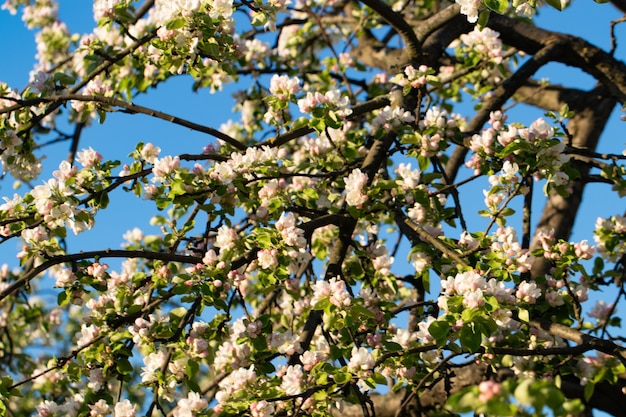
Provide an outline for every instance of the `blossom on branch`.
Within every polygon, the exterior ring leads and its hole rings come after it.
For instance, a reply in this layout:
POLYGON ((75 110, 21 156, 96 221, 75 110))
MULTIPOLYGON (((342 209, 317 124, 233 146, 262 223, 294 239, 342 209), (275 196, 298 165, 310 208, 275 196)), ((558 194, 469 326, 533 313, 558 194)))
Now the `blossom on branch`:
POLYGON ((345 178, 345 193, 346 203, 357 208, 361 208, 368 198, 366 192, 364 192, 368 179, 367 174, 362 172, 358 168, 353 170, 347 178, 345 178))

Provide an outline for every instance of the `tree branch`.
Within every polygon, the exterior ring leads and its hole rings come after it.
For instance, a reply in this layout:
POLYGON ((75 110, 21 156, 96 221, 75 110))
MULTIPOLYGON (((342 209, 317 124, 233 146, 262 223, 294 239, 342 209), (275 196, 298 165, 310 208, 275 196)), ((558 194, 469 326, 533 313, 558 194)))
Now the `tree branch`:
POLYGON ((413 27, 404 18, 401 14, 394 11, 384 3, 378 0, 361 0, 362 3, 369 7, 377 13, 399 33, 405 44, 406 63, 413 63, 417 61, 421 52, 421 44, 416 36, 413 27))
POLYGON ((542 29, 514 19, 492 13, 488 22, 487 26, 499 32, 501 38, 506 44, 531 54, 535 54, 550 43, 556 43, 558 47, 552 57, 554 61, 579 68, 593 76, 608 88, 613 96, 620 102, 626 102, 626 65, 601 49, 590 43, 580 38, 542 29))
POLYGON ((84 252, 75 254, 55 256, 49 259, 26 273, 3 289, 0 293, 0 301, 10 295, 17 289, 27 284, 32 279, 38 275, 53 266, 63 263, 95 258, 140 258, 156 260, 161 260, 167 262, 178 262, 190 264, 202 263, 202 258, 193 256, 156 252, 124 250, 118 250, 106 249, 108 250, 84 252))
POLYGON ((540 320, 531 320, 528 324, 532 327, 546 332, 552 335, 571 341, 580 345, 585 345, 589 347, 601 352, 615 357, 626 365, 626 349, 618 345, 611 341, 584 334, 578 330, 556 323, 540 320))
POLYGON ((9 113, 23 107, 35 105, 41 103, 57 103, 59 106, 61 102, 74 101, 94 102, 122 108, 131 113, 139 113, 163 120, 192 130, 211 135, 229 144, 239 150, 244 152, 247 147, 235 139, 213 128, 202 125, 162 112, 158 111, 142 106, 126 102, 115 98, 98 95, 68 94, 49 96, 26 100, 15 100, 18 104, 6 108, 0 109, 0 114, 9 113))

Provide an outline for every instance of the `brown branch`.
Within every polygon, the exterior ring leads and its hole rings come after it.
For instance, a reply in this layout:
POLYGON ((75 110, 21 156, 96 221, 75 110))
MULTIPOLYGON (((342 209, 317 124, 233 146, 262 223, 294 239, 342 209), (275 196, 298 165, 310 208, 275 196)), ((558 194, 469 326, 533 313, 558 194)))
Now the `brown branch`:
POLYGON ((155 3, 155 0, 146 0, 136 11, 134 15, 134 22, 138 22, 137 21, 145 16, 155 3))
POLYGON ((139 258, 155 260, 161 260, 167 262, 177 262, 189 264, 195 264, 202 263, 202 258, 194 256, 165 253, 163 252, 152 252, 137 250, 119 250, 105 249, 107 250, 84 252, 75 254, 55 256, 50 258, 41 264, 25 273, 15 281, 10 284, 0 292, 0 301, 10 295, 19 288, 27 284, 32 279, 52 266, 68 262, 73 262, 86 259, 99 258, 139 258))
POLYGON ((591 75, 607 87, 615 98, 621 102, 626 102, 626 65, 598 47, 580 38, 546 30, 514 19, 492 13, 488 22, 487 26, 499 32, 503 42, 529 54, 535 54, 550 43, 558 43, 558 48, 552 57, 553 61, 579 68, 591 75))
POLYGON ((610 0, 611 3, 619 10, 624 13, 626 13, 626 0, 610 0))
POLYGON ((235 139, 213 128, 202 125, 162 112, 158 111, 142 106, 126 102, 115 98, 98 95, 68 94, 64 95, 49 96, 26 100, 15 100, 18 104, 6 108, 0 109, 0 114, 5 113, 9 113, 23 107, 49 102, 58 104, 62 102, 71 101, 76 101, 95 102, 125 109, 130 113, 138 113, 163 120, 192 130, 211 135, 227 143, 241 151, 245 151, 246 146, 235 139))
POLYGON ((524 197, 523 209, 522 228, 522 248, 527 250, 530 246, 531 238, 531 225, 532 207, 532 203, 534 187, 534 182, 533 178, 527 177, 526 180, 527 191, 524 197))
POLYGON ((224 155, 213 153, 207 154, 180 154, 179 157, 182 160, 190 161, 211 160, 215 161, 222 162, 228 161, 228 157, 224 155))
POLYGON ((79 122, 76 126, 71 138, 71 144, 69 154, 67 160, 72 166, 74 163, 78 148, 82 131, 86 124, 79 122))
POLYGON ((615 357, 626 365, 626 348, 620 346, 611 341, 588 335, 578 330, 556 323, 540 320, 532 320, 528 323, 531 327, 542 330, 550 334, 570 341, 580 345, 586 346, 587 350, 594 349, 601 352, 615 357))
POLYGON ((410 237, 412 241, 422 241, 431 245, 441 252, 442 255, 451 259, 457 264, 457 267, 469 267, 468 263, 464 260, 452 249, 448 247, 440 240, 426 232, 421 226, 410 219, 403 213, 400 212, 396 214, 396 222, 402 231, 410 237))
POLYGON ((532 80, 527 80, 524 85, 520 86, 514 96, 515 100, 546 110, 558 112, 564 103, 569 103, 578 100, 578 96, 589 93, 587 91, 573 88, 569 88, 558 84, 541 84, 532 80))
MULTIPOLYGON (((417 39, 421 42, 423 42, 430 36, 443 27, 448 25, 451 21, 461 19, 466 20, 465 16, 459 16, 461 6, 457 4, 452 4, 427 19, 412 23, 416 28, 415 30, 417 39)), ((465 26, 469 27, 469 23, 465 26)), ((458 25, 462 27, 466 25, 458 25)))
MULTIPOLYGON (((150 32, 142 38, 126 48, 116 55, 114 60, 105 62, 98 66, 69 91, 69 94, 75 94, 97 76, 106 71, 114 65, 120 60, 124 58, 135 50, 154 38, 156 32, 150 32)), ((46 110, 36 116, 25 126, 18 131, 18 134, 22 134, 29 131, 46 117, 52 113, 61 106, 62 102, 53 102, 46 110)))
POLYGON ((394 11, 387 5, 381 1, 377 0, 361 0, 362 3, 369 7, 377 13, 392 27, 400 34, 405 44, 406 63, 415 63, 418 59, 421 53, 421 44, 416 36, 412 25, 407 22, 401 14, 394 11))

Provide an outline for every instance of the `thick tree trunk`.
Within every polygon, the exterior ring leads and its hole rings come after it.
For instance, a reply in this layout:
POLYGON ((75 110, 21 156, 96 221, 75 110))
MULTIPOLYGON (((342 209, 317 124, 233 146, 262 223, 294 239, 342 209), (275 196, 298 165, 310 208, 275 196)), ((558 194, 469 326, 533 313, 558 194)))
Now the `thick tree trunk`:
MULTIPOLYGON (((567 97, 565 102, 574 113, 567 126, 571 139, 571 147, 591 152, 595 152, 601 134, 616 104, 615 98, 609 96, 606 88, 600 86, 585 94, 579 94, 571 98, 567 97)), ((569 196, 563 197, 553 192, 547 199, 543 212, 537 224, 537 230, 543 229, 552 231, 557 239, 569 239, 582 199, 583 193, 591 167, 580 161, 574 161, 573 166, 580 172, 580 178, 572 183, 572 189, 569 196)), ((532 271, 533 276, 545 275, 548 266, 547 262, 536 262, 532 271)), ((531 245, 532 249, 536 248, 538 244, 536 238, 531 245)))

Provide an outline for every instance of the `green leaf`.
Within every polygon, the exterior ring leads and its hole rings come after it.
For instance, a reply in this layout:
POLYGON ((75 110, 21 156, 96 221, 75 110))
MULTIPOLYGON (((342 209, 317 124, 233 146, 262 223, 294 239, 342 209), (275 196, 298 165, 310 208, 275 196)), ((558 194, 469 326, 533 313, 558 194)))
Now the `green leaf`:
POLYGON ((274 245, 272 242, 272 236, 264 230, 260 229, 258 235, 257 233, 254 237, 254 244, 257 248, 261 249, 265 249, 273 247, 274 245))
POLYGON ((552 7, 560 11, 562 11, 564 7, 563 8, 564 4, 559 0, 546 0, 547 3, 552 7))
POLYGON ((53 75, 53 81, 58 82, 63 85, 70 85, 75 83, 75 78, 71 76, 61 72, 58 72, 53 75))
POLYGON ((315 129, 318 133, 323 133, 326 127, 326 126, 325 122, 323 118, 313 118, 309 123, 311 127, 315 129))
POLYGON ((604 262, 602 258, 601 257, 597 257, 594 259, 594 263, 592 271, 593 274, 600 274, 604 269, 604 262))
MULTIPOLYGON (((318 390, 320 391, 316 391, 313 395, 313 399, 317 402, 320 402, 325 401, 328 396, 328 394, 327 392, 323 390, 318 390)), ((277 396, 278 396, 278 394, 274 395, 277 396)))
POLYGON ((429 270, 425 270, 421 275, 423 288, 426 293, 430 293, 430 275, 429 270))
POLYGON ((129 360, 125 357, 121 357, 116 360, 116 370, 122 375, 126 375, 130 374, 133 370, 133 367, 129 360))
POLYGON ((430 159, 427 157, 420 155, 417 157, 420 171, 424 172, 425 171, 429 168, 430 164, 430 159))
POLYGON ((58 306, 63 306, 69 303, 69 297, 66 290, 58 294, 57 301, 58 306))
POLYGON ((324 372, 321 372, 316 375, 315 380, 318 385, 324 385, 328 383, 328 373, 324 372))
POLYGON ((361 318, 373 318, 377 315, 370 310, 358 304, 355 304, 350 307, 350 316, 356 321, 361 321, 361 318))
POLYGON ((337 384, 342 385, 347 383, 352 380, 352 376, 350 373, 344 372, 338 372, 333 376, 334 380, 337 384))
POLYGON ((171 183, 170 196, 175 197, 173 196, 185 195, 186 193, 182 180, 178 179, 174 181, 171 183))
POLYGON ((487 9, 480 12, 477 22, 477 26, 480 28, 484 28, 486 26, 489 19, 490 14, 490 10, 487 9))
POLYGON ((260 361, 255 364, 255 368, 261 373, 264 374, 269 374, 275 372, 276 369, 272 363, 268 361, 260 361))
POLYGON ((528 323, 530 320, 529 315, 529 311, 525 309, 521 308, 518 311, 518 318, 521 322, 528 323))
POLYGON ((392 392, 397 392, 405 387, 405 383, 404 382, 400 380, 401 381, 396 382, 392 388, 392 392))
POLYGON ((448 399, 447 404, 449 408, 456 412, 460 413, 464 413, 475 410, 477 405, 477 398, 476 394, 472 388, 469 388, 458 392, 454 394, 448 399))
POLYGON ((530 379, 526 379, 521 382, 516 388, 514 392, 514 396, 521 404, 526 405, 530 405, 534 402, 531 393, 531 385, 534 381, 530 379))
POLYGON ((108 205, 110 200, 107 192, 103 190, 97 195, 96 200, 97 206, 101 209, 106 209, 108 205))
POLYGON ((168 197, 159 197, 161 198, 157 198, 156 203, 158 209, 161 210, 165 209, 166 208, 172 203, 173 199, 168 197))
POLYGON ((508 216, 515 214, 515 210, 509 207, 507 207, 501 211, 500 214, 500 215, 505 217, 508 216))
POLYGON ((433 336, 438 343, 446 340, 450 331, 450 326, 447 322, 441 321, 434 321, 428 328, 428 332, 433 336))
POLYGON ((188 378, 192 378, 196 376, 199 370, 199 365, 197 361, 193 360, 188 360, 185 365, 187 373, 188 378))
POLYGON ((106 120, 106 118, 107 112, 101 109, 98 109, 97 112, 99 116, 98 120, 99 124, 103 124, 106 120))
POLYGON ((461 314, 461 318, 464 322, 469 323, 473 322, 475 317, 479 314, 480 314, 479 310, 476 310, 467 308, 463 310, 461 314))
POLYGON ((556 410, 560 408, 565 400, 563 393, 548 381, 544 381, 544 386, 540 389, 540 393, 545 397, 545 402, 547 406, 554 410, 556 410))
POLYGON ((382 374, 378 373, 373 373, 371 376, 372 380, 377 384, 381 385, 385 385, 387 384, 387 380, 382 374))
POLYGON ((485 6, 494 11, 500 14, 502 14, 506 12, 509 7, 509 1, 507 0, 484 0, 484 2, 485 6))
POLYGON ((315 303, 315 305, 311 308, 314 310, 324 310, 328 307, 330 306, 330 301, 328 298, 324 298, 315 303))
POLYGON ((404 350, 404 349, 400 344, 393 342, 384 342, 384 346, 387 352, 395 352, 404 350))
POLYGON ((52 231, 54 235, 55 235, 63 239, 67 237, 67 230, 64 228, 66 227, 58 227, 52 231))
POLYGON ((82 368, 74 362, 69 362, 63 369, 66 373, 71 381, 76 382, 80 380, 81 378, 82 372, 82 368))
POLYGON ((183 18, 179 18, 171 20, 166 24, 166 29, 171 30, 173 30, 181 28, 185 25, 185 19, 183 18))
POLYGON ((476 330, 471 322, 470 325, 467 325, 462 328, 460 334, 460 341, 463 347, 467 350, 471 352, 476 352, 479 348, 481 343, 482 337, 481 333, 476 332, 476 330))
POLYGON ((499 308, 499 304, 495 296, 490 295, 485 297, 485 301, 486 301, 485 307, 487 311, 495 311, 499 308))
POLYGON ((565 103, 561 108, 559 111, 559 115, 563 118, 570 118, 573 116, 573 112, 571 112, 567 103, 565 103))
POLYGON ((187 309, 184 307, 178 307, 180 308, 173 309, 169 314, 171 322, 175 323, 179 323, 182 318, 187 314, 187 309))
POLYGON ((6 389, 14 384, 13 379, 9 376, 4 376, 0 378, 0 388, 4 390, 6 390, 6 389))

